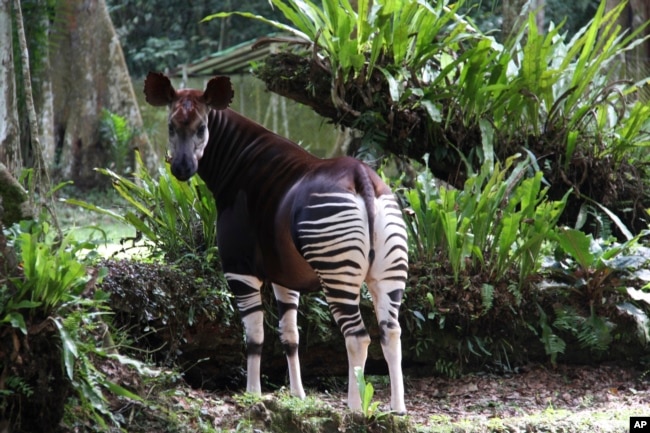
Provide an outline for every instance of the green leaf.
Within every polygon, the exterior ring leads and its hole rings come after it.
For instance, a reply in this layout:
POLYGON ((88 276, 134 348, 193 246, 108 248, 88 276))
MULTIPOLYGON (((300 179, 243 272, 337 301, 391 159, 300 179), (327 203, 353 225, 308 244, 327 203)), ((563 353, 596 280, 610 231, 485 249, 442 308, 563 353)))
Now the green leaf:
POLYGON ((556 335, 548 323, 547 316, 546 314, 540 306, 537 307, 540 314, 540 319, 539 323, 542 331, 541 340, 544 346, 546 354, 550 356, 552 364, 555 366, 558 354, 564 353, 566 348, 566 344, 563 339, 556 335))
POLYGON ((520 234, 521 213, 511 213, 503 216, 501 222, 501 229, 497 240, 498 244, 498 269, 504 269, 512 250, 514 244, 520 234))
POLYGON ((391 99, 395 102, 399 102, 402 94, 402 90, 401 86, 399 82, 387 69, 383 68, 377 68, 382 72, 388 83, 389 88, 389 92, 391 99))
POLYGON ((209 15, 201 20, 201 22, 205 22, 219 18, 227 18, 234 15, 240 16, 251 19, 257 20, 292 34, 308 41, 312 41, 315 34, 312 29, 305 25, 305 21, 301 19, 299 15, 279 1, 272 1, 285 15, 292 23, 302 30, 299 30, 290 26, 277 21, 268 19, 262 16, 247 12, 221 12, 209 15))
POLYGON ((633 299, 638 301, 642 301, 649 305, 650 305, 650 292, 642 290, 639 290, 632 287, 627 287, 626 290, 629 296, 633 299))
POLYGON ((124 397, 136 401, 145 401, 141 397, 136 394, 117 384, 109 380, 105 380, 103 383, 105 387, 115 395, 117 396, 124 397))
POLYGON ((85 202, 81 200, 73 199, 65 199, 63 202, 71 205, 78 206, 85 209, 102 214, 109 216, 114 219, 120 221, 124 221, 124 217, 120 214, 109 209, 106 209, 91 203, 85 202))
POLYGON ((590 234, 589 236, 579 230, 565 228, 559 230, 557 234, 557 240, 562 249, 572 257, 584 269, 590 269, 595 263, 595 257, 590 250, 593 239, 590 234))
POLYGON ((366 383, 362 367, 356 366, 354 369, 355 376, 361 400, 362 413, 368 418, 370 417, 377 406, 372 404, 372 400, 374 393, 374 386, 370 383, 366 383))
POLYGON ((433 122, 438 123, 442 122, 441 108, 440 104, 435 103, 432 101, 423 98, 420 102, 425 108, 429 117, 433 122))
POLYGON ((15 310, 22 309, 32 309, 38 307, 42 305, 41 301, 22 300, 17 303, 12 303, 10 304, 10 308, 15 310))
POLYGON ((102 393, 100 388, 86 381, 82 381, 79 386, 81 389, 84 397, 89 401, 93 408, 102 413, 108 412, 106 404, 106 400, 102 393))
POLYGON ((79 355, 77 348, 76 342, 70 335, 59 320, 53 320, 54 324, 57 326, 62 343, 64 365, 69 379, 74 381, 74 370, 75 360, 79 355))
POLYGON ((483 162, 489 164, 491 167, 494 163, 494 137, 495 131, 493 126, 488 120, 484 119, 480 119, 479 124, 481 132, 481 139, 483 155, 483 162))
POLYGON ((8 313, 7 317, 3 318, 3 322, 9 322, 12 326, 12 327, 20 329, 23 334, 27 336, 27 330, 23 315, 17 312, 13 311, 8 313))
POLYGON ((487 283, 483 283, 481 287, 481 293, 483 312, 482 314, 486 314, 492 307, 494 298, 494 291, 495 289, 493 285, 487 283))
POLYGON ((573 155, 577 146, 577 140, 581 131, 575 130, 568 132, 567 137, 567 143, 565 152, 564 171, 568 170, 568 168, 572 160, 573 155))
POLYGON ((595 202, 596 205, 608 215, 611 220, 615 223, 617 227, 626 238, 628 241, 633 239, 634 236, 620 219, 618 216, 609 209, 603 205, 599 203, 595 202))
POLYGON ((415 317, 422 322, 425 322, 426 320, 424 316, 420 311, 415 310, 412 312, 415 317))

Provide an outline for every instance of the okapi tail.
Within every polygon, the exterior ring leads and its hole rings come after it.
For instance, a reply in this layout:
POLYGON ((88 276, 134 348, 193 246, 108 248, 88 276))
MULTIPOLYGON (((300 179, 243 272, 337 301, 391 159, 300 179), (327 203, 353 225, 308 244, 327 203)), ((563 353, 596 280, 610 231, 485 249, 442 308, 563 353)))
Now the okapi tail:
POLYGON ((357 192, 362 198, 366 207, 369 229, 369 243, 370 247, 368 260, 371 265, 373 263, 375 254, 374 245, 374 232, 375 228, 374 224, 375 218, 375 189, 368 172, 368 168, 362 164, 358 164, 355 175, 355 185, 357 192))

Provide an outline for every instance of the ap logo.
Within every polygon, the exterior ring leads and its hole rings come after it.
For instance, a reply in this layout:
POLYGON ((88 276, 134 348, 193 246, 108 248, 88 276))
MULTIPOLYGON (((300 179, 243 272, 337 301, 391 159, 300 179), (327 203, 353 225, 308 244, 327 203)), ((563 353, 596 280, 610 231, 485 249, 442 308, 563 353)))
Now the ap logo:
POLYGON ((650 433, 650 417, 630 417, 630 433, 642 433, 646 432, 650 433))

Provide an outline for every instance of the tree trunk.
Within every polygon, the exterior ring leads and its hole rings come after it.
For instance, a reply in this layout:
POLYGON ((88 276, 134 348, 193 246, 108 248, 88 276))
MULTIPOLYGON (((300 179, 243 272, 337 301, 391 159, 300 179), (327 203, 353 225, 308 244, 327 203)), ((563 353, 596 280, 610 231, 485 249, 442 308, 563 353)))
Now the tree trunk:
POLYGON ((0 44, 0 99, 3 103, 0 103, 0 162, 4 163, 11 173, 18 176, 23 166, 20 148, 20 134, 16 94, 15 76, 12 43, 12 35, 11 0, 0 0, 0 40, 6 42, 0 44))
POLYGON ((158 165, 157 158, 146 136, 142 131, 142 121, 120 44, 109 16, 104 0, 63 0, 58 8, 60 16, 51 36, 54 46, 51 59, 55 136, 58 174, 61 178, 73 180, 80 188, 90 188, 105 184, 108 180, 94 171, 95 167, 109 167, 113 161, 114 152, 109 143, 102 142, 98 132, 103 109, 126 118, 131 126, 138 131, 131 146, 140 149, 146 164, 150 169, 158 165))
MULTIPOLYGON (((54 120, 54 112, 52 86, 52 77, 48 72, 34 75, 34 95, 39 127, 39 140, 48 171, 54 162, 55 157, 54 120)), ((56 52, 56 47, 50 47, 50 43, 38 48, 43 51, 43 56, 40 60, 40 68, 44 71, 51 71, 50 63, 51 49, 56 52)), ((40 25, 46 34, 50 34, 52 27, 48 15, 44 13, 41 16, 41 21, 40 25)), ((46 9, 48 0, 38 0, 39 4, 39 8, 46 9)))
POLYGON ((22 70, 24 97, 27 112, 32 154, 34 155, 33 169, 34 182, 30 182, 30 200, 34 201, 35 195, 35 188, 39 188, 42 198, 51 186, 48 170, 45 164, 41 144, 39 138, 39 130, 32 90, 30 65, 23 18, 21 7, 20 0, 14 0, 14 6, 16 28, 16 32, 18 36, 18 45, 20 49, 20 54, 22 70))

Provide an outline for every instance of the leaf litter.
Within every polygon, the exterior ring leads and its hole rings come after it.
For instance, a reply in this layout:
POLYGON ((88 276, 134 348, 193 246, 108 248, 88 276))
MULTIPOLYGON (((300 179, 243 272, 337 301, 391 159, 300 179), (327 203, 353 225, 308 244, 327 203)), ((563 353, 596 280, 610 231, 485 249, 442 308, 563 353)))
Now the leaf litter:
MULTIPOLYGON (((650 383, 645 371, 631 366, 611 365, 559 365, 555 367, 535 364, 519 369, 517 373, 508 374, 476 373, 453 379, 438 377, 407 378, 405 383, 408 429, 397 429, 388 427, 388 431, 423 432, 628 432, 630 416, 650 416, 650 383)), ((266 392, 261 400, 248 396, 239 390, 209 390, 189 388, 181 380, 166 386, 155 385, 147 392, 148 404, 131 404, 127 431, 132 432, 246 431, 265 432, 287 431, 276 423, 289 417, 297 432, 387 431, 386 425, 365 421, 359 425, 349 420, 357 419, 347 411, 346 390, 308 391, 308 399, 313 399, 311 414, 297 409, 302 403, 290 402, 286 389, 266 392), (317 426, 311 420, 329 418, 336 421, 317 426), (170 413, 174 414, 174 428, 170 427, 170 413)), ((387 411, 390 392, 387 378, 373 375, 367 379, 375 386, 374 401, 380 401, 380 416, 387 411)))

